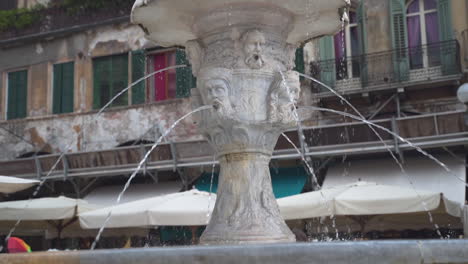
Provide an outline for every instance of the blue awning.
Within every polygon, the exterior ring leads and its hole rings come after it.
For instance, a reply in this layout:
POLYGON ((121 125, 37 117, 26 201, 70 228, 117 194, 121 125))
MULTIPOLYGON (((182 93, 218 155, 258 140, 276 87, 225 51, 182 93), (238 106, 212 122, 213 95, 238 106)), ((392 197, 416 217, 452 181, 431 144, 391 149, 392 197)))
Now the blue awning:
MULTIPOLYGON (((307 173, 303 167, 294 167, 292 168, 284 168, 274 169, 270 168, 271 177, 272 179, 273 191, 276 198, 281 198, 293 195, 299 194, 302 190, 307 180, 307 173)), ((210 190, 211 177, 211 173, 203 173, 200 177, 195 183, 195 187, 199 190, 209 192, 210 190)), ((213 179, 213 184, 211 190, 214 193, 216 193, 218 184, 218 175, 219 174, 215 173, 213 179)))

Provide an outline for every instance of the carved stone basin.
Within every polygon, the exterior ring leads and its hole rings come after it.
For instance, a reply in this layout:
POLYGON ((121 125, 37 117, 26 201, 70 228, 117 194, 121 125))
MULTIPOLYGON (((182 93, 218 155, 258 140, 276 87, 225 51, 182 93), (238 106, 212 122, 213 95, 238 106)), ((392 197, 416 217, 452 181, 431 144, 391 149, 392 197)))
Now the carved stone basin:
POLYGON ((146 28, 149 38, 163 46, 179 45, 184 46, 187 41, 205 37, 209 34, 226 31, 231 26, 248 28, 254 26, 268 27, 277 34, 283 35, 288 43, 296 44, 318 36, 330 34, 338 31, 341 23, 339 19, 339 8, 343 7, 350 0, 296 0, 292 1, 278 0, 137 0, 132 11, 132 21, 146 28))
POLYGON ((161 46, 185 45, 194 74, 197 78, 197 88, 192 90, 192 100, 195 106, 213 105, 213 109, 203 112, 198 116, 200 130, 216 150, 220 165, 220 177, 216 204, 210 222, 201 238, 201 244, 227 244, 289 242, 296 240, 282 218, 272 191, 269 163, 273 149, 280 134, 285 130, 297 126, 297 113, 294 106, 300 94, 299 75, 293 71, 296 48, 301 42, 322 35, 335 33, 340 27, 340 8, 347 4, 345 0, 152 0, 140 0, 135 3, 132 13, 132 21, 140 25, 151 39, 161 46))

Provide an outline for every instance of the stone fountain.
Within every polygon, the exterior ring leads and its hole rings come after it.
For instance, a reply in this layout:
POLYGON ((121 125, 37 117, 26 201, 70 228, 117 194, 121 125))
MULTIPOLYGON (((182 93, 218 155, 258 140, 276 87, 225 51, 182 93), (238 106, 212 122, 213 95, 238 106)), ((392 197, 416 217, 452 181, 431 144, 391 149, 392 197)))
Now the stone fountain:
POLYGON ((0 256, 0 263, 20 264, 52 263, 57 264, 86 263, 188 263, 376 263, 468 263, 468 240, 382 241, 320 243, 288 243, 296 240, 281 217, 272 190, 268 164, 275 144, 282 131, 297 125, 294 104, 300 93, 299 76, 293 71, 295 50, 299 44, 311 38, 336 32, 340 28, 339 9, 348 3, 343 0, 139 0, 135 4, 132 14, 133 21, 141 25, 150 39, 163 46, 185 46, 197 80, 197 88, 191 92, 194 105, 212 105, 213 109, 202 113, 199 117, 200 130, 216 149, 221 168, 217 202, 211 220, 200 242, 213 246, 170 248, 154 248, 34 253, 30 254, 8 254, 0 256), (264 244, 285 241, 287 244, 264 244), (222 244, 245 244, 234 246, 226 246, 222 244), (259 245, 244 245, 257 242, 259 245))
POLYGON ((299 75, 294 70, 295 50, 302 42, 318 36, 337 32, 341 26, 339 10, 347 4, 344 0, 296 0, 292 1, 276 0, 142 0, 135 3, 132 13, 132 21, 142 27, 150 39, 162 46, 185 46, 194 74, 197 78, 197 88, 192 91, 194 106, 213 105, 213 109, 199 115, 199 129, 215 149, 220 165, 220 180, 215 207, 210 222, 201 238, 201 244, 230 244, 292 242, 296 239, 281 217, 272 189, 269 164, 273 150, 278 138, 282 132, 298 125, 295 105, 300 93, 299 75))

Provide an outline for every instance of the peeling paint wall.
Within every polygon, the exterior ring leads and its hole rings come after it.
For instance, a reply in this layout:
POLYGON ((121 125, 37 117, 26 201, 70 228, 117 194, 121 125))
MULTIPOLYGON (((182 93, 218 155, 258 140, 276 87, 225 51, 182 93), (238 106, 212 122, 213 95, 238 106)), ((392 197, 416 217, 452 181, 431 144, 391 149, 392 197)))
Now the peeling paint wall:
POLYGON ((108 54, 108 44, 112 43, 115 48, 122 50, 122 52, 130 50, 136 50, 140 49, 150 43, 145 37, 145 34, 141 28, 137 26, 123 27, 117 27, 107 27, 100 30, 94 32, 90 34, 90 38, 88 46, 88 56, 100 56, 103 54, 108 54))
MULTIPOLYGON (((14 159, 25 153, 39 150, 52 153, 101 150, 112 148, 124 143, 140 139, 154 141, 179 118, 192 110, 189 99, 176 99, 167 102, 150 104, 142 107, 136 107, 108 110, 98 117, 95 112, 86 114, 68 114, 28 120, 18 120, 0 123, 1 127, 9 130, 0 129, 0 160, 7 160, 14 159), (34 146, 26 142, 32 142, 34 146)), ((175 141, 197 139, 201 139, 192 116, 184 120, 168 135, 167 139, 175 141)))
MULTIPOLYGON (((60 37, 47 39, 7 48, 0 48, 0 160, 14 159, 24 153, 40 150, 52 153, 101 150, 112 148, 129 141, 141 139, 153 141, 178 118, 192 110, 188 99, 180 99, 134 107, 127 107, 109 110, 98 117, 92 109, 93 95, 93 73, 92 64, 93 58, 115 54, 120 54, 155 46, 144 37, 144 32, 137 26, 123 23, 121 24, 97 27, 91 30, 60 37), (74 114, 52 115, 52 64, 75 61, 74 106, 74 114), (28 118, 23 120, 4 121, 6 105, 6 77, 8 72, 24 68, 28 68, 28 118)), ((391 50, 391 38, 388 14, 388 1, 380 0, 366 0, 367 15, 368 53, 391 50)), ((461 109, 462 105, 458 104, 452 93, 433 93, 433 98, 426 98, 424 92, 411 94, 401 104, 402 109, 411 112, 440 112, 461 109)), ((187 118, 167 137, 175 141, 201 138, 193 118, 187 118)), ((460 2, 453 6, 455 16, 454 23, 456 33, 467 27, 466 12, 460 2)), ((304 49, 306 72, 310 72, 310 63, 319 59, 316 40, 306 44, 304 49)), ((299 105, 310 105, 315 103, 313 85, 305 79, 299 105)), ((364 113, 372 113, 386 97, 380 97, 371 101, 353 102, 364 113)), ((335 117, 314 112, 306 124, 313 125, 332 123, 336 121, 335 117)), ((23 5, 38 2, 47 2, 47 0, 23 0, 23 5)), ((392 112, 392 105, 387 110, 392 112)))
MULTIPOLYGON (((188 99, 177 99, 137 106, 132 106, 110 109, 99 116, 92 108, 93 96, 93 77, 92 60, 97 57, 124 53, 153 46, 144 37, 143 31, 137 26, 124 23, 119 25, 104 26, 65 37, 54 38, 6 48, 0 48, 0 134, 0 160, 14 159, 27 152, 42 151, 51 153, 100 150, 112 148, 126 142, 141 139, 154 141, 181 116, 192 110, 188 99), (74 113, 59 115, 52 115, 52 94, 53 64, 74 61, 75 68, 74 99, 74 113), (5 121, 6 101, 4 95, 7 89, 6 75, 11 71, 28 69, 28 100, 27 105, 28 115, 27 119, 5 121)), ((192 118, 182 121, 167 138, 173 140, 201 139, 192 118)))
MULTIPOLYGON (((6 92, 6 81, 1 81, 8 72, 23 69, 28 69, 28 117, 44 116, 51 113, 52 105, 52 72, 53 64, 74 61, 75 69, 74 112, 86 112, 92 110, 93 91, 92 62, 94 57, 125 53, 129 51, 151 46, 150 42, 145 39, 143 31, 137 26, 124 23, 120 25, 104 26, 85 32, 74 34, 64 38, 55 38, 48 40, 44 40, 26 45, 12 47, 0 49, 0 95, 6 92)), ((0 120, 5 120, 6 100, 0 100, 0 120)))

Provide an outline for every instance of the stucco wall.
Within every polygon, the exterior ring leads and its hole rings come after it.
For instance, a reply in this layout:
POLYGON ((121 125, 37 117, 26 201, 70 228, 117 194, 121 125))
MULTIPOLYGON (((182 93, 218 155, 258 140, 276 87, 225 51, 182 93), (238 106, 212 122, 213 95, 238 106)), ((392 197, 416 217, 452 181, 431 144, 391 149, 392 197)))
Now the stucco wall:
MULTIPOLYGON (((154 141, 179 118, 191 111, 190 99, 175 99, 170 101, 145 105, 141 107, 133 107, 109 110, 99 116, 94 112, 83 114, 66 114, 4 122, 0 123, 0 160, 13 159, 23 154, 41 149, 46 152, 52 153, 101 150, 112 148, 129 141, 141 139, 154 141)), ((200 139, 193 116, 184 120, 169 134, 167 138, 174 141, 181 140, 200 139)))
MULTIPOLYGON (((144 37, 143 31, 137 26, 125 24, 102 27, 72 35, 34 42, 26 45, 19 45, 0 49, 0 136, 0 160, 14 159, 22 154, 40 149, 47 152, 55 153, 65 151, 88 151, 112 148, 122 143, 141 138, 154 141, 159 132, 159 127, 163 130, 168 127, 178 118, 192 110, 188 99, 178 99, 138 106, 133 106, 110 110, 99 116, 92 109, 93 93, 92 60, 97 57, 128 52, 152 45, 144 37), (52 115, 52 71, 54 63, 74 61, 75 65, 74 113, 62 115, 52 115), (27 119, 5 121, 6 101, 5 95, 7 88, 6 76, 9 71, 13 71, 28 68, 28 96, 27 109, 28 115, 27 119)), ((191 117, 176 128, 168 137, 177 141, 199 137, 191 117)))
MULTIPOLYGON (((75 80, 74 107, 76 112, 85 112, 92 109, 92 59, 96 57, 127 52, 151 45, 144 37, 144 32, 137 26, 124 24, 122 25, 108 26, 89 31, 55 39, 38 41, 27 45, 15 46, 0 49, 0 69, 3 81, 0 81, 0 89, 3 95, 7 88, 6 77, 8 72, 23 69, 28 69, 29 84, 28 91, 28 117, 41 116, 51 113, 52 90, 51 85, 53 64, 71 61, 75 61, 75 80)), ((6 100, 0 100, 0 120, 5 120, 6 100)))

